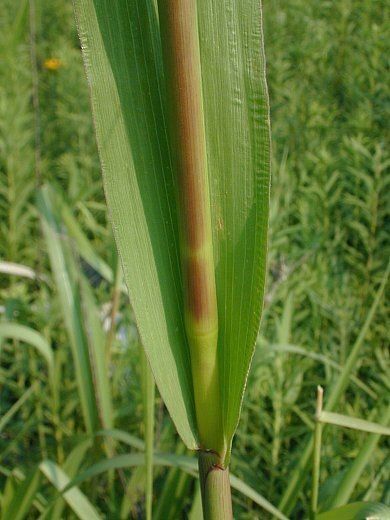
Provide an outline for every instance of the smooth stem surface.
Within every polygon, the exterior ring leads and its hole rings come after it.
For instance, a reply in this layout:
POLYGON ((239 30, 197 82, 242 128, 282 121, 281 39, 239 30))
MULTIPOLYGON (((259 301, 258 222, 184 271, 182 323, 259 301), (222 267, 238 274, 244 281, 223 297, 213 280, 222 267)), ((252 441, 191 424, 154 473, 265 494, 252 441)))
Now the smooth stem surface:
POLYGON ((145 436, 145 466, 146 470, 145 491, 145 500, 146 520, 151 520, 152 518, 153 481, 153 462, 154 440, 154 414, 155 386, 154 379, 145 354, 141 347, 142 373, 142 379, 144 418, 145 436))
POLYGON ((180 249, 184 291, 184 311, 186 332, 190 350, 197 423, 201 449, 217 451, 222 456, 225 450, 222 429, 217 353, 218 333, 218 317, 212 237, 209 184, 207 166, 205 130, 203 108, 200 55, 196 5, 196 0, 158 0, 162 45, 164 53, 172 158, 178 186, 178 216, 180 232, 180 249))
POLYGON ((210 452, 199 451, 198 455, 200 484, 201 488, 202 502, 204 520, 228 520, 233 519, 231 492, 229 476, 229 469, 219 465, 219 456, 210 452))

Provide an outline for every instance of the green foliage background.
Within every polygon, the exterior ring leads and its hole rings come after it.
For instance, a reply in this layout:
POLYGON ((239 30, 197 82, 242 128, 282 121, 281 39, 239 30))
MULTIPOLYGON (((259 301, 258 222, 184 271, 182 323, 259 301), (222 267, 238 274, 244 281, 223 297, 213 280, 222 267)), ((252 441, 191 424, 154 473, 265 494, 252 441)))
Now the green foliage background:
MULTIPOLYGON (((330 361, 342 367, 360 331, 387 266, 389 254, 388 225, 389 214, 388 149, 389 92, 386 65, 390 41, 385 29, 389 14, 384 1, 264 0, 264 23, 273 136, 273 169, 268 287, 261 332, 245 396, 242 416, 234 443, 231 471, 273 503, 279 504, 305 446, 313 423, 316 384, 330 390, 339 372, 330 361)), ((41 332, 57 355, 53 392, 49 383, 45 361, 35 350, 16 340, 2 340, 0 364, 0 419, 34 385, 31 394, 0 431, 0 488, 4 497, 8 471, 17 468, 25 474, 45 457, 64 465, 69 455, 85 439, 69 339, 35 200, 38 177, 49 183, 71 211, 94 253, 115 273, 117 260, 106 212, 87 89, 71 4, 67 0, 36 1, 36 36, 32 33, 29 3, 3 0, 0 23, 0 260, 27 265, 38 272, 42 281, 0 273, 0 319, 26 325, 41 332), (31 69, 30 39, 37 41, 37 77, 31 69), (58 71, 45 68, 47 58, 60 59, 58 71), (39 111, 33 108, 38 93, 39 111)), ((381 301, 367 335, 351 381, 336 411, 381 423, 388 405, 389 382, 385 300, 381 301)), ((140 353, 137 335, 125 294, 121 296, 117 319, 117 333, 110 352, 110 383, 114 407, 114 426, 142 438, 144 425, 140 384, 140 353)), ((129 492, 123 510, 142 518, 144 473, 141 467, 97 476, 79 487, 104 516, 121 517, 117 507, 123 495, 123 480, 129 492)), ((320 503, 325 508, 350 465, 367 443, 368 434, 327 427, 324 432, 321 465, 320 503)), ((160 468, 155 471, 155 512, 162 518, 178 518, 175 509, 190 511, 195 489, 191 477, 160 468), (173 504, 166 504, 170 486, 178 493, 173 504)), ((376 443, 356 482, 351 498, 390 502, 385 444, 383 440, 376 443)), ((80 243, 64 221, 59 226, 76 268, 87 276, 101 315, 107 326, 114 287, 84 260, 80 243)), ((158 451, 184 453, 161 401, 157 396, 155 446, 158 451)), ((233 498, 237 519, 268 517, 248 498, 238 494, 233 498)), ((294 499, 291 518, 301 518, 308 509, 310 477, 294 499)), ((90 466, 106 453, 101 441, 78 457, 81 469, 90 466)), ((46 480, 40 490, 45 500, 54 500, 55 491, 46 480)), ((64 509, 66 518, 73 518, 70 509, 64 509)), ((31 519, 39 510, 32 506, 31 519)))

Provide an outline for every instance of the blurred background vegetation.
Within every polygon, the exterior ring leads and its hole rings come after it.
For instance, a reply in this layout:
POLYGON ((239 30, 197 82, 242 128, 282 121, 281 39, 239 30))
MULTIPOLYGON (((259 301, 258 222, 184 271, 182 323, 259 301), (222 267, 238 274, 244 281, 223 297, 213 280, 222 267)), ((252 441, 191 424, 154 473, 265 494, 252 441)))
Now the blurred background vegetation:
MULTIPOLYGON (((0 489, 3 511, 27 496, 27 518, 79 518, 85 497, 104 518, 142 518, 144 514, 144 466, 105 471, 87 478, 62 499, 58 494, 59 471, 64 471, 62 485, 101 459, 141 450, 145 429, 145 401, 151 398, 130 305, 123 287, 105 203, 86 83, 71 3, 67 0, 2 1, 0 27, 0 489), (81 390, 75 379, 75 363, 86 363, 85 383, 94 385, 97 400, 89 406, 98 419, 88 426, 80 408, 81 390), (109 368, 107 381, 93 358, 104 351, 109 368), (122 433, 96 436, 98 430, 114 428, 122 433), (42 182, 47 190, 35 198, 42 182)), ((273 169, 268 286, 262 324, 233 451, 232 472, 292 518, 305 518, 310 498, 310 470, 297 470, 314 424, 316 385, 323 385, 327 397, 349 365, 348 381, 333 410, 385 424, 389 419, 389 356, 385 298, 369 313, 387 268, 389 253, 389 165, 388 12, 385 1, 264 0, 264 21, 273 135, 273 169), (294 477, 299 482, 286 498, 286 490, 294 477)), ((342 485, 348 500, 390 501, 388 446, 379 436, 328 426, 324 432, 321 456, 320 507, 330 505, 342 485)), ((154 473, 154 518, 197 518, 199 503, 194 479, 183 471, 156 466, 154 473)), ((159 396, 155 395, 155 447, 159 453, 186 454, 159 396)), ((272 518, 247 495, 234 492, 235 517, 242 519, 272 518)))

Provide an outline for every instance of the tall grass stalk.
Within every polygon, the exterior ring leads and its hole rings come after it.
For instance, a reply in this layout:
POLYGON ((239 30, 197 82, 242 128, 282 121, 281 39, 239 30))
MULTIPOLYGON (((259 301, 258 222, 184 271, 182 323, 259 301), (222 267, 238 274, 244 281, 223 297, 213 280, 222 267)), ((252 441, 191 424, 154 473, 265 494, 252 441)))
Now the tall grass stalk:
POLYGON ((181 265, 184 282, 185 326, 191 353, 191 361, 198 431, 202 449, 217 452, 223 457, 224 446, 221 442, 221 410, 217 356, 218 332, 218 315, 211 224, 209 182, 207 170, 206 144, 202 95, 201 71, 196 0, 159 0, 160 24, 167 82, 167 90, 170 94, 170 119, 171 147, 178 187, 181 265))
POLYGON ((318 496, 320 473, 321 449, 321 442, 323 425, 320 421, 320 415, 322 411, 323 403, 323 391, 322 387, 318 386, 317 391, 317 398, 315 420, 314 445, 313 448, 313 462, 312 485, 311 510, 311 517, 314 518, 317 511, 318 501, 318 496))
MULTIPOLYGON (((11 520, 23 515, 57 520, 80 513, 75 496, 66 496, 35 467, 45 454, 72 480, 85 474, 80 488, 101 517, 127 518, 145 511, 144 421, 139 381, 139 341, 132 322, 135 316, 160 392, 187 448, 197 449, 196 422, 189 350, 175 306, 166 291, 176 285, 178 306, 184 307, 176 250, 180 241, 169 231, 171 222, 178 222, 163 121, 169 121, 162 59, 156 0, 74 0, 87 11, 82 25, 86 56, 96 72, 90 76, 110 209, 106 212, 85 78, 70 1, 3 0, 0 17, 0 75, 7 79, 0 84, 0 419, 7 418, 0 435, 0 518, 11 520), (121 296, 116 321, 117 336, 110 335, 109 385, 113 396, 115 429, 94 437, 93 450, 86 445, 79 386, 75 380, 76 366, 55 267, 62 263, 49 261, 49 244, 42 238, 34 198, 36 183, 34 172, 35 135, 29 9, 32 3, 36 8, 36 54, 41 134, 41 175, 63 199, 53 204, 59 220, 57 238, 73 255, 77 269, 87 275, 100 316, 106 316, 116 280, 114 246, 108 215, 112 214, 115 232, 126 236, 128 251, 121 245, 120 254, 125 268, 122 295, 129 285, 134 312, 121 296), (121 469, 110 466, 131 448, 134 458, 122 460, 121 469), (106 437, 114 441, 118 456, 107 456, 106 437), (86 470, 97 462, 102 466, 99 475, 86 475, 86 470), (38 387, 13 409, 38 377, 38 387), (56 70, 46 68, 46 59, 58 59, 56 70), (128 140, 117 132, 123 120, 128 140), (162 300, 167 323, 157 309, 162 300), (120 222, 115 202, 123 208, 120 222), (122 479, 128 494, 123 500, 122 479), (116 180, 119 194, 112 192, 116 180)), ((321 383, 328 399, 351 353, 386 268, 388 236, 386 232, 389 152, 385 136, 388 89, 384 59, 384 1, 322 2, 312 0, 264 2, 267 73, 272 103, 273 141, 273 173, 269 283, 261 336, 249 379, 231 465, 235 518, 286 517, 272 507, 295 481, 288 507, 290 518, 306 518, 310 510, 311 450, 304 468, 308 435, 314 428, 306 390, 321 383), (291 300, 293 317, 288 335, 278 334, 291 300)), ((241 202, 254 190, 241 173, 251 171, 250 139, 238 116, 262 118, 255 67, 262 59, 245 51, 253 44, 259 50, 259 0, 197 0, 205 125, 217 295, 222 403, 227 443, 235 427, 241 393, 232 389, 251 352, 242 341, 248 329, 245 313, 251 292, 241 274, 251 272, 250 227, 243 227, 241 202), (231 315, 241 329, 240 341, 232 334, 231 315), (229 221, 228 200, 239 210, 229 221), (237 251, 233 268, 226 255, 237 251), (251 103, 240 95, 244 86, 251 103)), ((386 440, 377 433, 364 433, 347 426, 369 419, 386 424, 387 344, 386 305, 382 297, 349 373, 348 380, 332 411, 324 414, 329 441, 322 457, 318 517, 333 520, 357 513, 349 507, 321 513, 341 502, 386 499, 386 440), (333 412, 348 413, 349 417, 333 416, 333 412)), ((158 520, 178 518, 193 505, 193 518, 201 519, 201 488, 193 495, 197 461, 184 457, 188 452, 179 440, 161 403, 156 423, 159 453, 154 455, 153 515, 158 520)), ((250 128, 258 156, 263 147, 260 128, 250 128)), ((83 330, 90 320, 86 304, 81 318, 83 330)), ((256 176, 256 186, 266 186, 264 178, 256 176)), ((257 208, 266 205, 260 197, 257 208)))
POLYGON ((155 385, 152 373, 147 359, 144 352, 141 351, 142 386, 145 436, 145 468, 146 472, 145 487, 145 498, 146 520, 151 520, 152 518, 153 481, 153 463, 154 441, 154 413, 155 391, 155 385))
POLYGON ((159 0, 159 12, 166 71, 167 91, 171 93, 170 106, 170 121, 171 147, 178 187, 181 265, 184 284, 185 326, 190 349, 197 423, 200 443, 199 458, 199 469, 205 519, 232 518, 229 476, 222 462, 225 455, 224 439, 222 433, 222 412, 218 365, 218 314, 211 223, 209 184, 206 151, 206 146, 196 2, 192 0, 159 0))
POLYGON ((241 3, 197 0, 134 0, 134 12, 128 0, 118 1, 112 11, 109 0, 75 0, 75 10, 90 89, 97 138, 114 232, 140 336, 161 394, 185 444, 198 452, 204 512, 206 518, 228 518, 232 510, 228 469, 232 440, 239 418, 243 394, 260 322, 266 266, 270 173, 270 147, 269 114, 263 48, 261 6, 253 0, 241 3))

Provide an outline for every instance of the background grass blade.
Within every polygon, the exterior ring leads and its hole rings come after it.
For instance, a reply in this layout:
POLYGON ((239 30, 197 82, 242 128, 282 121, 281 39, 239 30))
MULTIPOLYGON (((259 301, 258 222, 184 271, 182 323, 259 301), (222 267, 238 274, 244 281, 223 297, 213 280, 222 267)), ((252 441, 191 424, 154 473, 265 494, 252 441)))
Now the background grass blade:
POLYGON ((16 486, 12 499, 5 508, 3 502, 1 509, 1 516, 3 520, 22 520, 31 512, 32 506, 40 485, 41 480, 41 476, 38 469, 34 469, 30 474, 25 477, 25 479, 16 486))
POLYGON ((266 511, 273 515, 275 517, 281 520, 288 520, 286 516, 266 499, 260 494, 253 489, 244 482, 233 475, 230 475, 231 487, 237 490, 250 499, 256 504, 266 511))
POLYGON ((374 433, 381 435, 390 435, 390 429, 386 426, 376 423, 357 418, 347 416, 330 412, 324 411, 319 415, 319 421, 323 423, 354 429, 365 432, 374 433))
MULTIPOLYGON (((177 467, 172 467, 168 472, 158 499, 154 512, 153 520, 163 520, 166 518, 175 518, 179 516, 184 509, 185 503, 188 497, 192 480, 190 475, 182 471, 177 467)), ((179 455, 185 454, 186 450, 185 446, 181 442, 175 451, 179 455)), ((199 497, 200 512, 202 509, 201 502, 199 497)), ((202 518, 202 512, 199 518, 202 518)))
MULTIPOLYGON (((276 344, 268 345, 268 344, 261 348, 261 352, 256 355, 265 357, 269 356, 273 352, 280 352, 296 354, 309 358, 329 366, 339 372, 343 372, 343 367, 328 357, 324 355, 309 351, 304 348, 295 345, 281 344, 276 344)), ((352 382, 369 395, 370 397, 377 398, 376 393, 366 384, 362 380, 351 374, 350 377, 351 382, 352 382)))
POLYGON ((201 493, 200 486, 199 483, 196 487, 196 489, 193 502, 189 516, 188 515, 189 520, 201 520, 203 519, 203 515, 201 497, 201 493))
POLYGON ((0 261, 0 273, 24 277, 31 279, 35 279, 39 277, 34 270, 27 266, 11 262, 0 261))
MULTIPOLYGON (((123 454, 109 459, 105 459, 100 461, 81 473, 64 487, 65 491, 91 478, 109 470, 143 465, 145 461, 143 454, 123 454)), ((234 475, 230 475, 230 480, 232 488, 236 489, 259 506, 281 520, 287 520, 287 517, 256 491, 234 475)), ((179 468, 192 476, 196 476, 198 472, 198 465, 195 458, 182 455, 154 453, 154 464, 159 465, 179 468)))
POLYGON ((87 344, 81 319, 80 300, 74 275, 70 270, 69 261, 71 253, 65 242, 61 240, 61 229, 53 209, 54 202, 51 190, 46 185, 38 194, 38 206, 41 212, 42 224, 50 259, 51 266, 56 282, 64 319, 71 346, 82 410, 87 431, 91 432, 97 430, 98 417, 91 369, 87 344))
MULTIPOLYGON (((77 488, 73 488, 63 493, 63 496, 65 500, 80 520, 99 520, 102 518, 97 511, 82 492, 77 488)), ((39 466, 40 470, 57 490, 61 492, 69 482, 69 478, 61 468, 53 462, 49 460, 44 460, 39 466)))
MULTIPOLYGON (((357 362, 360 353, 363 347, 366 336, 382 297, 388 280, 390 265, 388 262, 387 268, 380 285, 375 295, 374 300, 369 310, 368 314, 348 357, 343 370, 336 380, 336 383, 332 386, 328 396, 326 398, 324 407, 326 411, 332 411, 338 403, 348 383, 349 378, 357 362)), ((287 514, 291 512, 298 498, 300 490, 304 484, 306 478, 308 465, 310 461, 310 457, 313 447, 313 434, 310 438, 299 460, 290 476, 289 483, 283 495, 279 505, 280 509, 287 514)))
POLYGON ((59 197, 60 208, 59 212, 63 223, 66 227, 69 235, 73 240, 77 248, 79 255, 91 266, 106 280, 110 283, 113 283, 114 279, 113 273, 111 267, 98 255, 96 253, 72 212, 67 203, 59 197))
POLYGON ((369 518, 375 518, 379 520, 386 520, 390 515, 390 508, 383 504, 375 503, 371 503, 357 502, 340 507, 320 514, 315 517, 316 520, 365 520, 369 518))
MULTIPOLYGON (((64 461, 63 465, 61 467, 68 477, 70 479, 74 478, 79 470, 84 461, 86 455, 92 444, 91 440, 87 439, 87 440, 79 442, 70 452, 64 461)), ((64 515, 63 511, 66 506, 66 500, 60 495, 46 510, 46 516, 52 520, 61 520, 64 515)))
MULTIPOLYGON (((351 496, 355 487, 358 483, 363 471, 370 460, 377 445, 381 437, 381 433, 374 433, 367 438, 359 452, 349 466, 330 501, 330 507, 336 507, 341 506, 347 503, 351 496)), ((384 424, 388 424, 390 420, 390 406, 388 406, 380 415, 381 420, 383 420, 384 424)))
POLYGON ((86 340, 88 344, 89 356, 93 378, 93 385, 95 392, 95 398, 99 414, 101 426, 109 430, 113 428, 113 415, 111 391, 107 364, 106 366, 105 336, 99 314, 90 285, 84 276, 80 275, 79 283, 81 300, 81 307, 86 340))
POLYGON ((21 409, 24 403, 29 399, 32 394, 34 390, 34 385, 33 385, 25 391, 22 395, 12 406, 0 419, 0 434, 4 430, 6 426, 17 412, 21 409))
POLYGON ((145 451, 145 443, 143 440, 136 437, 122 430, 113 429, 115 430, 103 430, 96 432, 95 436, 107 436, 111 437, 116 440, 125 444, 141 451, 145 451))
POLYGON ((0 338, 6 338, 13 339, 24 342, 35 347, 40 354, 44 357, 48 365, 49 369, 53 369, 54 365, 54 356, 50 345, 43 335, 31 328, 16 323, 2 322, 0 324, 0 338))

